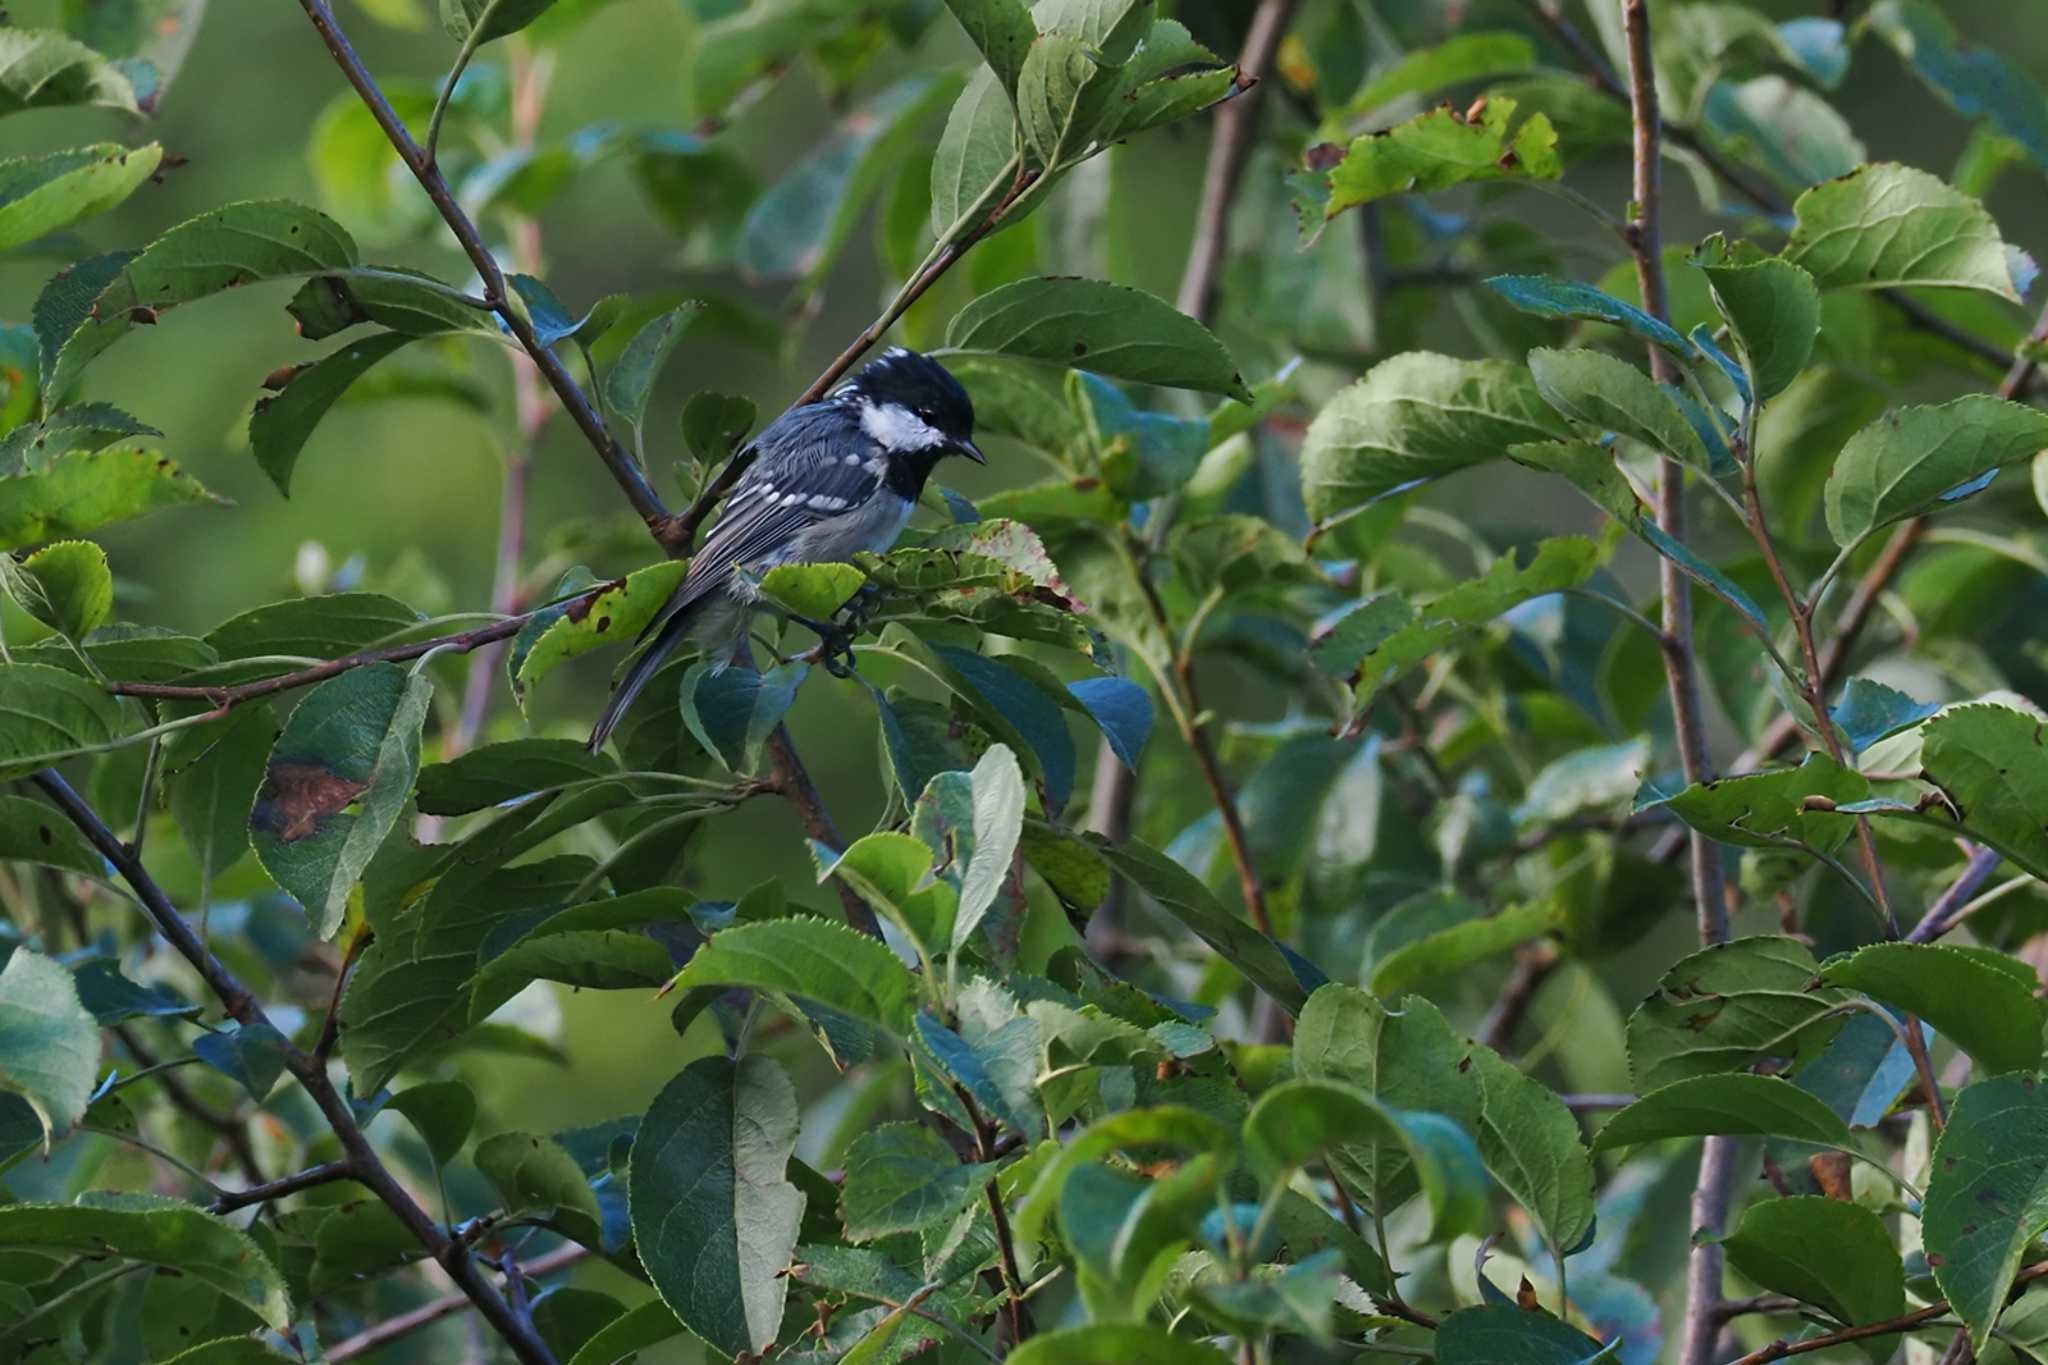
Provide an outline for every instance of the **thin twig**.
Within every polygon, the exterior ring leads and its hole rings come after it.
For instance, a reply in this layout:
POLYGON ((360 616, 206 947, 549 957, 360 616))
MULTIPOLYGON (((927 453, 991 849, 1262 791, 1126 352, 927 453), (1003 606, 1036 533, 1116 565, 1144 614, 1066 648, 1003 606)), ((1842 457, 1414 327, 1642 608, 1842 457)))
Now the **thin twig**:
POLYGON ((403 162, 423 188, 483 281, 485 301, 531 360, 594 449, 634 509, 658 541, 667 546, 673 533, 673 519, 634 457, 608 431, 599 412, 550 348, 541 342, 525 312, 512 297, 502 270, 426 150, 417 144, 357 55, 325 0, 300 0, 301 6, 340 69, 403 162))
POLYGON ((220 1215, 255 1204, 262 1203, 330 1183, 355 1178, 355 1169, 350 1162, 332 1161, 241 1190, 224 1192, 209 1205, 209 1212, 220 1215))
MULTIPOLYGON (((1660 116, 1652 59, 1648 0, 1623 0, 1632 127, 1633 212, 1627 231, 1645 309, 1662 321, 1669 317, 1661 252, 1660 116)), ((1728 1137, 1711 1137, 1704 1143, 1690 1211, 1695 1235, 1688 1265, 1686 1307, 1679 1358, 1681 1365, 1711 1365, 1719 1335, 1724 1255, 1718 1239, 1726 1225, 1734 1177, 1735 1147, 1728 1137)), ((1681 763, 1688 785, 1710 777, 1703 709, 1693 651, 1693 627, 1689 581, 1670 558, 1660 557, 1663 657, 1681 763)), ((1728 938, 1728 913, 1719 851, 1697 830, 1690 834, 1693 889, 1700 942, 1716 944, 1728 938)), ((1685 540, 1684 470, 1673 460, 1660 462, 1657 502, 1657 525, 1675 542, 1685 540)), ((1653 343, 1648 349, 1652 376, 1668 384, 1678 379, 1669 358, 1653 343)))
MULTIPOLYGON (((1848 1343, 1901 1333, 1950 1313, 1951 1305, 1945 1301, 1939 1301, 1900 1316, 1873 1323, 1850 1327, 1797 1341, 1779 1340, 1735 1360, 1730 1365, 1765 1365, 1791 1356, 1823 1350, 1848 1343)), ((2011 1288, 2016 1289, 2048 1276, 2048 1260, 2023 1268, 2014 1278, 2011 1288)))
MULTIPOLYGON (((222 712, 240 703, 317 683, 371 663, 408 661, 432 653, 460 655, 517 634, 524 625, 546 607, 504 618, 468 631, 358 652, 295 671, 229 686, 110 681, 107 689, 116 695, 211 702, 222 712)), ((619 587, 615 580, 553 605, 575 616, 578 609, 602 593, 619 587)))
MULTIPOLYGON (((343 1160, 355 1178, 386 1204, 443 1268, 524 1365, 555 1365, 553 1355, 532 1327, 519 1321, 479 1270, 466 1248, 450 1242, 440 1225, 417 1204, 372 1149, 354 1115, 321 1064, 287 1040, 283 1044, 284 1065, 320 1109, 343 1149, 343 1160)), ((211 954, 154 879, 91 806, 53 769, 44 769, 30 779, 119 873, 161 936, 192 966, 229 1016, 245 1027, 259 1025, 274 1028, 255 996, 232 971, 211 954)))
POLYGON ((1477 1040, 1497 1052, 1506 1050, 1539 989, 1561 963, 1562 957, 1555 945, 1547 940, 1536 940, 1518 951, 1514 968, 1478 1030, 1477 1040))
MULTIPOLYGON (((470 1306, 471 1300, 459 1293, 452 1293, 432 1300, 405 1313, 375 1324, 329 1348, 325 1358, 331 1362, 340 1362, 356 1358, 400 1339, 470 1306)), ((525 1277, 539 1277, 576 1264, 592 1254, 579 1244, 568 1244, 519 1267, 525 1277)))
POLYGON ((1943 936, 1961 919, 1977 890, 1991 875, 2003 860, 2002 855, 1990 847, 1980 845, 1969 856, 1962 871, 1906 936, 1906 941, 1913 943, 1930 943, 1943 936))

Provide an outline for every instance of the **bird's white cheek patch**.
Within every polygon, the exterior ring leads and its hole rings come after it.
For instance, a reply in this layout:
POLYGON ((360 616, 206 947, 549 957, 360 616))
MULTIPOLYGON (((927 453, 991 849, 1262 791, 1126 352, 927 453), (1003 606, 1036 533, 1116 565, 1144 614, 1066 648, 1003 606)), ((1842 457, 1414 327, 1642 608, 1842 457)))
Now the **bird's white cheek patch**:
POLYGON ((911 411, 897 403, 863 405, 861 423, 863 430, 886 450, 905 451, 926 449, 943 444, 946 438, 911 411))

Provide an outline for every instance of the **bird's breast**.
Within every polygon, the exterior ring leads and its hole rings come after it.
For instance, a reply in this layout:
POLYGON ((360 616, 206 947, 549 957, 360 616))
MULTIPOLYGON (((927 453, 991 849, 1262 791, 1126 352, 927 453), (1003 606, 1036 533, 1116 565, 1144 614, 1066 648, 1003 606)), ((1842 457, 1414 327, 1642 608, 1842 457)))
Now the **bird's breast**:
POLYGON ((893 546, 915 508, 913 503, 883 488, 864 503, 842 515, 822 520, 800 533, 791 544, 788 561, 811 563, 844 562, 857 552, 883 553, 893 546))

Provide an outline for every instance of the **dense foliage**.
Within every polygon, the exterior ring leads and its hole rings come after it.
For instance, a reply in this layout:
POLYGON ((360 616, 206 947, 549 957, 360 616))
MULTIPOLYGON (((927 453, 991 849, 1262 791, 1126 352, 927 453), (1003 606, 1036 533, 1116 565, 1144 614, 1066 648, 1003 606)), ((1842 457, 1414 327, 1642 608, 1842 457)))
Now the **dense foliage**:
POLYGON ((1997 182, 2048 173, 2048 93, 1926 0, 1797 7, 1674 0, 1260 0, 688 0, 691 127, 546 129, 549 88, 602 0, 441 0, 438 35, 410 0, 361 3, 449 69, 437 84, 372 72, 327 0, 299 0, 337 93, 309 136, 317 205, 275 197, 252 160, 232 201, 121 250, 124 202, 179 161, 147 136, 192 43, 234 43, 237 17, 192 0, 69 0, 0 29, 0 115, 51 122, 97 104, 133 115, 132 138, 0 160, 0 253, 62 262, 0 344, 0 1358, 28 1361, 625 1361, 1394 1362, 2048 1361, 2048 1007, 2040 997, 2048 871, 2048 431, 2024 302, 2036 269, 1982 205, 1997 182), (493 600, 413 600, 403 571, 300 557, 297 593, 188 634, 148 617, 173 561, 122 563, 91 536, 147 514, 196 539, 267 504, 221 505, 150 422, 104 397, 136 327, 174 328, 245 287, 286 311, 298 334, 247 416, 247 456, 287 498, 304 466, 350 458, 320 428, 344 404, 465 410, 507 450, 493 600), (673 588, 765 414, 668 363, 686 342, 767 353, 797 344, 870 241, 888 303, 798 401, 819 396, 885 338, 936 353, 970 389, 1000 483, 976 497, 933 484, 915 528, 887 555, 767 571, 758 587, 793 619, 848 615, 850 661, 768 612, 743 667, 685 654, 666 667, 604 753, 583 745, 599 684, 673 588), (516 1058, 564 1061, 554 1003, 568 991, 619 993, 612 1050, 673 1032, 694 1056, 636 1112, 577 1127, 573 1068, 514 1110, 479 1100, 478 1078, 516 1058), (1152 145, 1208 147, 1176 302, 1112 279, 1096 236, 1152 145), (593 301, 549 287, 540 222, 558 209, 654 218, 675 236, 679 275, 593 301), (1950 105, 1970 140, 1950 174, 1871 158, 1832 96, 1873 61, 1950 105), (845 835, 784 718, 817 694, 874 755, 874 828, 845 835), (574 428, 626 505, 606 521, 550 518, 526 484, 548 429, 574 428), (842 116, 800 157, 766 160, 745 141, 755 100, 787 81, 821 88, 842 116), (628 168, 639 199, 600 198, 604 166, 628 168), (1667 241, 1669 200, 1712 234, 1667 241), (783 285, 779 319, 739 290, 783 285))

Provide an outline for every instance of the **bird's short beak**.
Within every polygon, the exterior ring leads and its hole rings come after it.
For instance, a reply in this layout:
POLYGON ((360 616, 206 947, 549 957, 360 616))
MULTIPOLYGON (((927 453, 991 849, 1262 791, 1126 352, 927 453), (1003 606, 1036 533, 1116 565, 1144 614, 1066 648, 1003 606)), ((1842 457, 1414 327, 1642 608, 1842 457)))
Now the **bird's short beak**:
POLYGON ((980 448, 970 439, 964 439, 955 443, 954 449, 959 454, 971 459, 979 464, 987 465, 987 458, 980 448))

